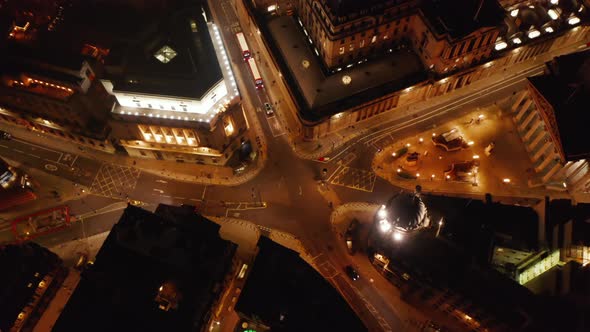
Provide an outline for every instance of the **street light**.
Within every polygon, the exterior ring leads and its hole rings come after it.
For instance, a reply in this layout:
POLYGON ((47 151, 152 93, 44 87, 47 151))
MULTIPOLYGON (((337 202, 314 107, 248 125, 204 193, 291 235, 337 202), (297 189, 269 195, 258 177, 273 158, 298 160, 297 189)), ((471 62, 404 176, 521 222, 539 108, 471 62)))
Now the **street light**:
POLYGON ((403 239, 403 234, 401 232, 395 231, 393 234, 393 238, 394 240, 399 242, 400 241, 403 239))
POLYGON ((438 228, 436 233, 436 237, 438 237, 440 233, 441 229, 443 225, 444 224, 442 218, 438 223, 438 228))
POLYGON ((387 213, 385 205, 382 205, 378 211, 378 217, 382 219, 386 218, 387 217, 387 213))
POLYGON ((504 177, 503 182, 507 184, 511 182, 511 179, 509 178, 505 178, 504 177))
POLYGON ((391 228, 392 227, 388 220, 386 219, 381 219, 379 222, 380 230, 384 233, 388 232, 391 228))

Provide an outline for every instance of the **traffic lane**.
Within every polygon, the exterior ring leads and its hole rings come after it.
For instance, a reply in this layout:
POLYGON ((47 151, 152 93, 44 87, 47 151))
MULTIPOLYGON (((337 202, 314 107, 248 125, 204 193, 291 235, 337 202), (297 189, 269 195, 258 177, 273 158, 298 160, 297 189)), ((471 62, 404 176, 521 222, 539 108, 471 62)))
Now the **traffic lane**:
POLYGON ((52 247, 67 242, 85 238, 97 234, 109 231, 112 229, 113 225, 117 223, 123 213, 124 210, 116 210, 99 215, 95 217, 87 218, 83 221, 75 222, 65 229, 61 231, 36 238, 34 241, 35 242, 46 247, 52 247))
POLYGON ((184 182, 167 178, 163 178, 151 173, 146 172, 142 172, 138 179, 135 187, 129 194, 129 199, 155 203, 161 200, 170 200, 171 198, 178 201, 192 201, 194 202, 201 201, 204 197, 207 185, 184 182))
POLYGON ((86 186, 90 186, 94 177, 100 167, 100 163, 90 159, 73 154, 64 153, 58 150, 46 148, 35 144, 18 139, 13 139, 9 141, 3 141, 0 145, 0 154, 17 161, 28 167, 38 169, 50 174, 64 178, 82 184, 86 186), (84 165, 82 168, 77 165, 84 165))
POLYGON ((359 252, 356 257, 351 257, 347 252, 343 240, 330 231, 330 233, 325 233, 322 240, 330 245, 331 249, 325 252, 327 257, 340 273, 340 275, 346 277, 345 281, 354 289, 359 302, 364 310, 368 310, 381 327, 381 330, 392 330, 396 331, 405 330, 402 318, 405 318, 402 313, 397 310, 394 305, 393 300, 396 295, 399 299, 399 295, 391 291, 391 287, 379 287, 378 284, 370 281, 380 277, 372 270, 368 270, 367 267, 370 263, 365 255, 359 252), (356 269, 359 274, 360 278, 355 281, 350 280, 344 271, 344 266, 351 265, 356 269))

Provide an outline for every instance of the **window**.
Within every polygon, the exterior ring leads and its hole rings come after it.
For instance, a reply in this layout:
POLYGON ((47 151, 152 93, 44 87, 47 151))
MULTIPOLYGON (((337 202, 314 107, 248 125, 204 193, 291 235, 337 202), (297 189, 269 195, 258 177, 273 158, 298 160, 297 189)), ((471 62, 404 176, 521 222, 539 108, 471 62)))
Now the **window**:
POLYGON ((165 45, 157 51, 154 55, 155 58, 161 62, 165 64, 171 61, 177 54, 173 49, 166 45, 165 45))
POLYGON ((176 110, 174 106, 171 106, 171 110, 175 111, 176 110))
POLYGON ((364 47, 365 43, 365 42, 364 38, 362 41, 361 39, 359 46, 360 48, 364 47))
POLYGON ((351 43, 349 46, 349 51, 353 51, 354 49, 354 44, 351 43))
POLYGON ((148 104, 148 108, 152 108, 152 104, 148 104))
POLYGON ((136 106, 139 107, 141 107, 141 104, 138 102, 136 102, 136 106))
POLYGON ((371 40, 371 43, 375 43, 377 39, 377 35, 374 35, 371 40))
POLYGON ((344 54, 345 50, 345 48, 344 47, 340 47, 339 52, 339 54, 344 54))

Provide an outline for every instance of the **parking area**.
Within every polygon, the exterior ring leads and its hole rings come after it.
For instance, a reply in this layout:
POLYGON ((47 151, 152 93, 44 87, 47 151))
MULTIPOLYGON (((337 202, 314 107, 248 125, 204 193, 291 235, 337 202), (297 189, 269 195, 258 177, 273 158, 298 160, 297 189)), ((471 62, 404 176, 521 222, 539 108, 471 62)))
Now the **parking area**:
MULTIPOLYGON (((377 175, 397 185, 409 188, 419 184, 426 190, 433 192, 464 193, 494 193, 498 195, 527 195, 536 196, 544 194, 545 188, 529 188, 529 180, 534 174, 531 162, 509 114, 505 113, 506 108, 495 105, 490 105, 486 107, 477 108, 463 116, 439 125, 436 129, 426 132, 421 132, 385 147, 373 160, 373 169, 377 175)), ((508 103, 498 103, 504 105, 508 103)))

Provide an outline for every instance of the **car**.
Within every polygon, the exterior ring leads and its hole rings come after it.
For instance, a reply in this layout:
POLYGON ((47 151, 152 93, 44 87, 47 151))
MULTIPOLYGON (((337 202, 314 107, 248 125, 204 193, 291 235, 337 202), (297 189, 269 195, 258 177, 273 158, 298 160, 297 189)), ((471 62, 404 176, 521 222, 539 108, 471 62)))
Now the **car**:
POLYGON ((271 104, 269 103, 264 103, 265 110, 266 114, 270 116, 270 115, 274 114, 273 108, 271 104))
POLYGON ((0 130, 0 140, 10 140, 12 137, 10 133, 0 130))
POLYGON ((344 267, 345 272, 350 279, 354 281, 358 280, 360 277, 358 273, 351 265, 348 265, 344 267))

